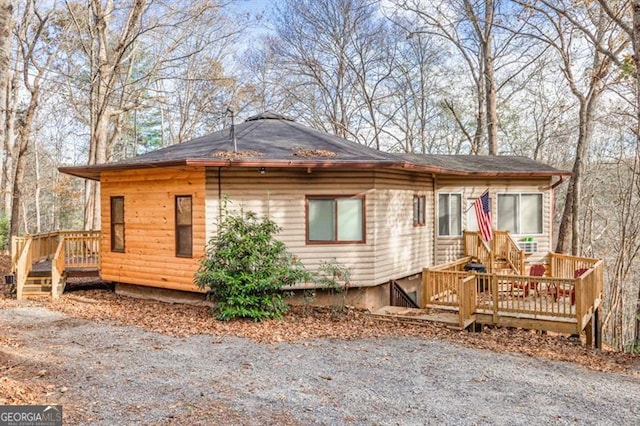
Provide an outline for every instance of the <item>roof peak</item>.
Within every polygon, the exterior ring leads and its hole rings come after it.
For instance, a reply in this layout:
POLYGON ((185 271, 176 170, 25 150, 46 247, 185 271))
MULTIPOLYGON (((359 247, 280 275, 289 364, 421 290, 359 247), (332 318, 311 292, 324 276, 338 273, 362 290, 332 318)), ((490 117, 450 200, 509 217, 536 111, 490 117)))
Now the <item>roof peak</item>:
POLYGON ((293 119, 280 114, 275 113, 271 111, 265 111, 261 113, 250 117, 245 120, 245 122, 255 121, 260 120, 277 120, 294 121, 293 119))

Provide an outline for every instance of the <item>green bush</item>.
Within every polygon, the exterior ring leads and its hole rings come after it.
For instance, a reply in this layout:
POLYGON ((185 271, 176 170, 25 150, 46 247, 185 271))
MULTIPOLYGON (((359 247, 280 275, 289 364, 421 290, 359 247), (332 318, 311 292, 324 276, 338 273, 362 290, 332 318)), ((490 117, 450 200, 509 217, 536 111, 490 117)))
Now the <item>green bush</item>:
POLYGON ((195 276, 195 282, 200 288, 208 290, 208 297, 215 301, 214 311, 219 319, 248 318, 258 321, 268 318, 279 318, 288 310, 281 287, 311 280, 311 275, 296 258, 287 251, 285 244, 274 237, 281 229, 267 217, 260 219, 252 212, 231 213, 227 211, 219 225, 217 235, 210 240, 195 276))

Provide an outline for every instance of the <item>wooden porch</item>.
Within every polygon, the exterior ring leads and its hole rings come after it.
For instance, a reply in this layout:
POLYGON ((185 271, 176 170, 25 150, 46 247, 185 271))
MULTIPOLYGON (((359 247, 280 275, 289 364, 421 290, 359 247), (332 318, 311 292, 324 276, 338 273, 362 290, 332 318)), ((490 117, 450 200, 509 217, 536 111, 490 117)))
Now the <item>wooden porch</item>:
POLYGON ((463 327, 473 322, 484 324, 575 334, 585 331, 588 343, 600 347, 600 330, 599 307, 603 299, 603 280, 604 266, 602 260, 551 253, 547 254, 542 262, 526 265, 524 252, 520 250, 508 233, 497 231, 491 248, 475 233, 465 232, 465 256, 457 261, 423 270, 423 295, 422 306, 451 310, 457 313, 459 326, 463 327), (467 271, 470 262, 477 262, 487 266, 487 272, 467 271))
POLYGON ((588 344, 600 347, 600 329, 599 308, 603 298, 603 279, 604 267, 603 260, 548 253, 541 262, 527 264, 525 253, 506 231, 494 231, 494 238, 490 245, 484 242, 476 232, 464 232, 465 256, 453 262, 422 269, 422 299, 417 303, 395 297, 403 303, 393 303, 375 312, 375 316, 415 322, 419 320, 439 322, 455 328, 463 329, 475 324, 482 324, 573 334, 586 332, 588 344))
POLYGON ((18 300, 32 296, 51 295, 55 300, 63 293, 66 283, 66 278, 71 274, 94 274, 99 271, 100 249, 100 231, 58 231, 52 233, 14 237, 12 241, 12 278, 18 300))

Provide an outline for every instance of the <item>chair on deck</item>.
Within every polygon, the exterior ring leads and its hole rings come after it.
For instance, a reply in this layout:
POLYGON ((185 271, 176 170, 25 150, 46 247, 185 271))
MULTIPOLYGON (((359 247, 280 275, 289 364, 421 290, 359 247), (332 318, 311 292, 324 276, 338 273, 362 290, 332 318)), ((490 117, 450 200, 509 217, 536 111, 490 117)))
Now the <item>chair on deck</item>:
MULTIPOLYGON (((511 294, 513 297, 514 290, 522 290, 524 297, 528 296, 530 292, 537 292, 539 295, 539 282, 531 280, 525 280, 527 281, 515 282, 511 283, 511 294)), ((546 271, 545 265, 539 264, 534 264, 530 266, 529 276, 534 277, 543 277, 546 271)))
MULTIPOLYGON (((563 287, 559 285, 554 284, 548 288, 548 294, 551 294, 554 302, 561 297, 567 296, 570 297, 571 305, 575 305, 575 298, 576 300, 575 291, 575 283, 568 288, 563 287)), ((574 271, 574 279, 580 278, 583 274, 589 270, 589 268, 580 268, 574 271)))

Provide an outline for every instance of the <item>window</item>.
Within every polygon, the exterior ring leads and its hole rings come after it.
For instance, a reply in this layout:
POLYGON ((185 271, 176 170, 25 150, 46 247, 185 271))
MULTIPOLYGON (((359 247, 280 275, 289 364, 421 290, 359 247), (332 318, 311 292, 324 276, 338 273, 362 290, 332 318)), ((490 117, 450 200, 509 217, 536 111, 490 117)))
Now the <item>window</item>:
POLYGON ((352 243, 356 242, 363 243, 365 233, 364 198, 358 196, 330 197, 326 196, 320 197, 307 197, 307 242, 314 243, 352 243))
POLYGON ((426 222, 425 217, 426 219, 425 207, 426 209, 426 197, 423 195, 414 195, 413 200, 413 226, 424 226, 426 222))
POLYGON ((438 236, 458 236, 462 234, 462 225, 461 221, 462 215, 462 195, 458 193, 440 193, 438 199, 438 236))
POLYGON ((475 232, 479 230, 475 210, 475 205, 474 207, 475 200, 468 200, 465 210, 466 212, 466 224, 465 229, 468 231, 475 232))
POLYGON ((543 194, 539 193, 529 194, 524 193, 522 194, 498 194, 498 218, 497 222, 499 230, 506 230, 514 234, 543 234, 543 194))
POLYGON ((176 245, 176 257, 192 257, 192 196, 175 196, 175 203, 176 245))
POLYGON ((111 252, 125 252, 125 232, 124 209, 124 196, 115 196, 110 198, 111 229, 111 252))

